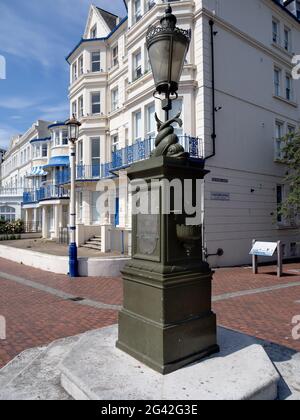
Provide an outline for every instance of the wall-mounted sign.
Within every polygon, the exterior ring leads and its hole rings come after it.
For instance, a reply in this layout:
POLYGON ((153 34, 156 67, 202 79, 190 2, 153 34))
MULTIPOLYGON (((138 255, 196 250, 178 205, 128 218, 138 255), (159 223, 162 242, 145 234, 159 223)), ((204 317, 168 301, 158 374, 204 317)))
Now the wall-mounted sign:
POLYGON ((273 256, 276 250, 278 245, 277 242, 256 242, 250 252, 250 255, 260 256, 271 257, 273 256))
POLYGON ((229 180, 224 178, 212 178, 212 182, 221 183, 229 183, 229 180))
POLYGON ((211 200, 220 201, 230 201, 230 193, 216 192, 211 192, 211 200))

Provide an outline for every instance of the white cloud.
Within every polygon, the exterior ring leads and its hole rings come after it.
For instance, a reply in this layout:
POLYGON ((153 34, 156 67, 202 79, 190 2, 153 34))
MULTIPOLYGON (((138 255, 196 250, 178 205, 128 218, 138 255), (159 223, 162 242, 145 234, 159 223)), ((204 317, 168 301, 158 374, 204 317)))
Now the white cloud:
MULTIPOLYGON (((92 0, 37 0, 23 1, 20 10, 15 7, 9 6, 9 2, 6 3, 0 0, 0 48, 3 53, 11 54, 23 60, 33 59, 48 68, 56 66, 59 67, 65 65, 64 58, 70 50, 79 40, 83 33, 86 20, 92 0), (78 37, 75 39, 73 34, 78 32, 78 37)), ((107 0, 95 0, 97 6, 107 9, 115 13, 124 14, 125 9, 122 0, 111 2, 107 0)))
POLYGON ((39 119, 50 121, 59 121, 67 119, 69 115, 69 106, 68 102, 64 102, 57 105, 55 105, 43 106, 39 108, 40 116, 39 114, 39 119))
POLYGON ((29 99, 22 97, 7 97, 1 98, 0 96, 0 108, 2 108, 12 110, 24 110, 35 106, 40 102, 37 100, 29 99))
MULTIPOLYGON (((14 55, 24 60, 33 59, 37 61, 46 67, 55 66, 58 64, 56 58, 59 53, 63 56, 68 47, 63 36, 58 34, 56 30, 51 30, 51 22, 45 22, 45 24, 39 21, 30 21, 16 14, 15 10, 1 2, 0 7, 1 24, 0 25, 0 44, 2 52, 14 55)), ((44 9, 44 14, 48 11, 44 9)), ((62 58, 61 63, 64 63, 62 58)))

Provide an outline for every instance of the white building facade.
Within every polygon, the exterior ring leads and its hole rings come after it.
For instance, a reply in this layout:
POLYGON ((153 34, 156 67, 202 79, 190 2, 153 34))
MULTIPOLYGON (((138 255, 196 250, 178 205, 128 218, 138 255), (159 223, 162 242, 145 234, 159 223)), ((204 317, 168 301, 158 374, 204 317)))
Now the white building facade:
MULTIPOLYGON (((292 60, 300 43, 300 23, 297 17, 299 2, 291 2, 287 5, 271 0, 182 0, 170 2, 178 19, 178 26, 192 31, 192 39, 180 85, 178 101, 174 102, 173 115, 182 110, 183 128, 175 128, 181 142, 194 158, 206 158, 206 167, 210 172, 205 179, 204 196, 204 243, 209 262, 215 267, 250 263, 249 253, 253 239, 271 241, 283 240, 286 258, 299 256, 299 231, 297 214, 293 220, 286 220, 276 212, 289 187, 283 182, 287 169, 282 163, 282 137, 288 132, 299 129, 300 82, 292 78, 293 66, 292 60), (224 252, 222 256, 213 256, 220 247, 224 252)), ((122 19, 92 5, 83 38, 67 58, 70 68, 70 115, 75 114, 82 124, 77 145, 77 240, 79 247, 95 236, 101 237, 101 251, 130 252, 131 214, 129 197, 118 195, 115 200, 115 215, 102 214, 97 204, 101 194, 99 184, 112 180, 118 185, 118 178, 133 162, 149 157, 156 133, 155 112, 163 119, 160 101, 153 98, 154 86, 145 44, 146 33, 149 25, 158 23, 166 5, 162 0, 126 0, 128 17, 122 19)), ((67 229, 69 176, 67 140, 64 123, 49 126, 48 157, 36 163, 46 172, 42 196, 36 195, 39 189, 26 196, 23 204, 27 221, 41 216, 44 237, 56 239, 67 229)))
MULTIPOLYGON (((11 139, 8 149, 4 156, 1 165, 0 202, 0 219, 8 221, 14 221, 20 219, 26 220, 23 208, 23 195, 25 191, 39 188, 43 179, 43 173, 42 166, 44 161, 42 157, 45 153, 45 148, 44 146, 47 142, 49 133, 48 128, 49 122, 38 120, 29 128, 25 134, 16 136, 11 139)), ((41 217, 36 215, 33 221, 39 225, 41 222, 41 217)))

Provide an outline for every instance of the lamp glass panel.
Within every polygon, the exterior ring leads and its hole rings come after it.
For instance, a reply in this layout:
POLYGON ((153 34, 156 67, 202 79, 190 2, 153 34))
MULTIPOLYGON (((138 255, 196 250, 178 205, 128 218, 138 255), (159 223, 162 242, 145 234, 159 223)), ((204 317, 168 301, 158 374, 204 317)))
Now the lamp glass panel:
POLYGON ((187 52, 187 44, 176 40, 174 40, 173 45, 172 63, 171 74, 171 78, 173 82, 179 83, 182 72, 187 52))
POLYGON ((170 62, 169 64, 170 54, 170 46, 171 42, 169 38, 164 38, 166 39, 161 39, 151 45, 149 49, 149 57, 156 86, 162 82, 169 82, 169 68, 170 62))

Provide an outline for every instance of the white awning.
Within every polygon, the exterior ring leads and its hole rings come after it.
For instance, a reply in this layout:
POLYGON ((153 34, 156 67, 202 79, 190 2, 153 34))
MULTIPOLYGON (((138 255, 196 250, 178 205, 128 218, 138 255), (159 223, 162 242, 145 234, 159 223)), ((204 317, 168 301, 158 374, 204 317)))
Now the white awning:
POLYGON ((25 177, 29 178, 42 176, 46 176, 48 173, 44 171, 44 170, 42 166, 32 167, 31 172, 25 177))

